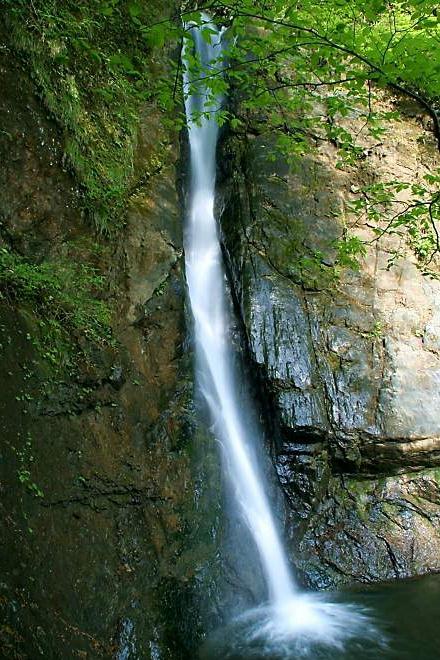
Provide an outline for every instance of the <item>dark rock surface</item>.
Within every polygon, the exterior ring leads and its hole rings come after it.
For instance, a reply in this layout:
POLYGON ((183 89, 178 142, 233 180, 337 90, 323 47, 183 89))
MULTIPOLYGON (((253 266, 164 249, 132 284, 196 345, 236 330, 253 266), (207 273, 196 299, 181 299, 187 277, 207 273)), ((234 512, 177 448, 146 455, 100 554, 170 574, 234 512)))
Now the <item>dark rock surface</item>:
MULTIPOLYGON (((193 658, 204 620, 216 621, 214 588, 216 566, 220 563, 213 534, 220 533, 218 455, 209 437, 201 440, 194 415, 191 352, 185 344, 186 329, 182 267, 181 214, 176 186, 177 145, 171 143, 161 167, 130 199, 123 234, 115 241, 102 241, 99 250, 90 248, 94 234, 80 213, 81 198, 73 177, 63 168, 63 136, 45 110, 27 74, 4 47, 0 60, 2 130, 0 134, 1 163, 0 186, 1 247, 7 245, 34 262, 62 257, 98 266, 108 281, 107 299, 113 315, 114 344, 95 346, 80 335, 71 337, 72 350, 88 349, 74 366, 54 368, 41 350, 43 332, 33 307, 4 295, 0 301, 0 355, 2 379, 0 390, 0 520, 0 656, 7 658, 193 658), (203 457, 194 447, 203 440, 203 457)), ((140 126, 135 163, 140 172, 151 159, 155 144, 164 139, 159 117, 147 109, 148 124, 140 126)))
POLYGON ((271 138, 263 135, 227 135, 223 141, 218 202, 227 260, 250 352, 263 386, 263 394, 271 400, 280 435, 276 440, 278 473, 289 503, 292 558, 309 585, 328 586, 355 581, 368 582, 440 570, 439 500, 440 430, 440 360, 439 343, 440 283, 422 276, 408 251, 391 270, 387 270, 388 252, 396 247, 396 239, 385 236, 373 244, 359 272, 345 271, 337 281, 331 278, 335 256, 334 243, 347 225, 367 240, 375 236, 358 220, 347 211, 354 187, 371 180, 372 171, 384 181, 401 178, 415 181, 439 162, 433 138, 415 119, 405 118, 391 125, 389 133, 380 145, 365 144, 368 156, 359 168, 336 169, 336 150, 326 143, 316 156, 306 156, 290 167, 280 155, 275 161, 267 155, 274 150, 271 138))

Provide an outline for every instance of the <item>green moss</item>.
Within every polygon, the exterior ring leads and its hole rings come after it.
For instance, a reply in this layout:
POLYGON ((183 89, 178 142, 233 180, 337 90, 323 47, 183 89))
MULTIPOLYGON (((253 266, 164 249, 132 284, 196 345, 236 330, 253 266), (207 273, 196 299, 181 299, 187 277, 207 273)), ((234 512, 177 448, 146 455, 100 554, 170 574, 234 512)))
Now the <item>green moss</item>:
POLYGON ((370 517, 372 497, 378 482, 352 478, 345 478, 343 484, 342 488, 338 480, 333 481, 336 488, 335 495, 343 504, 348 509, 354 509, 361 520, 368 522, 370 517))
POLYGON ((158 96, 154 81, 157 77, 150 48, 146 40, 145 25, 163 15, 162 1, 148 2, 141 0, 78 0, 6 0, 5 20, 11 45, 23 58, 37 84, 44 102, 64 130, 66 160, 83 186, 85 207, 99 232, 107 233, 118 226, 131 187, 135 184, 134 151, 141 104, 158 96))
POLYGON ((37 347, 44 357, 55 364, 59 363, 61 354, 65 352, 67 336, 77 333, 94 342, 107 343, 111 341, 110 313, 107 304, 96 296, 101 295, 104 284, 103 279, 92 266, 65 260, 44 261, 39 264, 32 263, 5 248, 0 248, 0 299, 26 304, 39 320, 42 340, 37 347))
MULTIPOLYGON (((287 216, 277 209, 266 208, 262 216, 260 231, 260 241, 267 244, 267 254, 273 266, 288 278, 310 290, 320 290, 327 289, 335 283, 337 276, 336 270, 325 263, 324 253, 320 250, 314 249, 307 244, 307 234, 305 222, 299 218, 287 216)), ((329 242, 328 253, 332 251, 332 246, 329 242)))

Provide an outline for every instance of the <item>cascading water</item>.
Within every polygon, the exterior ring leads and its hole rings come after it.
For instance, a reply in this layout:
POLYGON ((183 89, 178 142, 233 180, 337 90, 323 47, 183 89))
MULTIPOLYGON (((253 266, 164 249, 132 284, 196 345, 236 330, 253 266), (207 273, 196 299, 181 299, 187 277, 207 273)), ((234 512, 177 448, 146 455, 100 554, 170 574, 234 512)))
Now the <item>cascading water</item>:
POLYGON ((366 617, 347 607, 326 602, 319 598, 298 593, 293 580, 265 491, 265 482, 256 462, 247 433, 246 415, 239 397, 231 347, 231 322, 226 301, 225 273, 214 211, 218 125, 215 115, 221 104, 221 98, 212 98, 205 80, 206 71, 221 75, 222 33, 203 15, 203 27, 187 26, 188 34, 184 47, 184 89, 191 159, 191 186, 185 242, 186 276, 193 318, 199 385, 213 421, 213 430, 224 450, 237 501, 256 545, 268 588, 270 601, 270 608, 260 608, 244 615, 241 622, 252 624, 247 632, 249 640, 259 637, 274 640, 309 639, 339 646, 344 639, 358 633, 361 626, 367 623, 366 617), (195 50, 201 65, 192 77, 190 61, 195 50))
MULTIPOLYGON (((216 432, 226 453, 233 483, 245 518, 258 548, 272 599, 277 602, 283 602, 293 596, 294 588, 280 541, 263 487, 263 481, 252 459, 252 454, 246 434, 235 383, 230 342, 230 322, 225 301, 225 279, 220 245, 214 213, 215 174, 218 125, 215 116, 215 109, 208 101, 206 91, 190 95, 186 98, 186 109, 189 120, 189 134, 192 173, 190 209, 185 248, 188 291, 194 318, 196 346, 200 365, 203 395, 208 403, 216 432), (209 118, 203 118, 199 125, 190 120, 194 113, 205 110, 211 113, 209 118)), ((194 41, 204 67, 217 58, 221 49, 221 37, 219 32, 209 45, 202 38, 199 30, 193 29, 194 41)), ((190 84, 187 78, 186 87, 190 84)))

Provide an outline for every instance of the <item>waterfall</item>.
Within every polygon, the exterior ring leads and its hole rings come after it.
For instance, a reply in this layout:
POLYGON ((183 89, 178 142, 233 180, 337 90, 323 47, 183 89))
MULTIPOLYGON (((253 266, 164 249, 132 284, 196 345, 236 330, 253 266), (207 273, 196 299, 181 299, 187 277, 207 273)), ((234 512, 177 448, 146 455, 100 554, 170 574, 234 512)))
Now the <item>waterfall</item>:
POLYGON ((252 416, 244 408, 240 397, 233 361, 231 334, 232 321, 226 298, 226 281, 218 230, 214 214, 214 203, 216 176, 216 148, 219 128, 215 115, 223 100, 219 97, 213 98, 206 83, 206 75, 221 75, 222 33, 203 15, 203 26, 186 26, 187 32, 183 51, 184 73, 184 90, 190 149, 191 173, 189 204, 185 237, 185 258, 188 292, 193 317, 198 384, 205 400, 213 423, 213 430, 223 449, 237 502, 257 548, 269 593, 271 615, 263 621, 257 616, 258 623, 251 636, 265 635, 270 638, 295 636, 300 631, 328 643, 337 645, 349 635, 347 612, 351 614, 351 629, 358 629, 363 617, 342 606, 324 602, 320 599, 299 593, 294 583, 266 493, 265 480, 254 456, 247 420, 252 416), (195 52, 204 70, 192 76, 190 63, 195 52), (202 32, 204 28, 209 35, 207 40, 202 32))
MULTIPOLYGON (((225 277, 220 244, 214 213, 215 180, 218 125, 215 116, 215 104, 219 104, 220 98, 210 102, 202 80, 197 92, 186 96, 186 110, 189 121, 189 138, 191 158, 191 184, 189 213, 185 247, 187 284, 194 321, 195 342, 199 368, 201 389, 209 408, 216 434, 224 449, 231 477, 242 512, 259 552, 271 598, 274 602, 283 602, 293 597, 294 589, 287 563, 265 492, 263 478, 255 462, 246 430, 247 415, 243 411, 235 380, 231 347, 231 321, 225 299, 225 277), (195 112, 210 112, 198 123, 191 120, 195 112)), ((219 60, 222 49, 220 32, 212 37, 211 43, 206 43, 199 29, 193 28, 192 35, 203 66, 219 60)), ((188 92, 190 87, 189 73, 185 72, 185 85, 188 92)))

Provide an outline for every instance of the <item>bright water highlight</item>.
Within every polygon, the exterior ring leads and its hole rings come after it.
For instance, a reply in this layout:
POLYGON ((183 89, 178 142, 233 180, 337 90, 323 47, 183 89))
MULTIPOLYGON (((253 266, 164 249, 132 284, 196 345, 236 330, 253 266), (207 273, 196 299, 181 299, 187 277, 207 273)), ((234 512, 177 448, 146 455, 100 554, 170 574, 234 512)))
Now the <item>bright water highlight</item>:
MULTIPOLYGON (((214 213, 216 150, 218 127, 215 117, 215 105, 209 102, 208 93, 200 83, 196 92, 186 97, 186 110, 189 121, 189 136, 191 156, 191 198, 185 247, 187 283, 193 316, 196 346, 202 392, 208 404, 213 421, 215 433, 223 445, 231 472, 231 479, 244 516, 258 547, 272 601, 280 603, 290 599, 294 591, 286 560, 263 487, 263 480, 254 462, 244 426, 244 417, 236 388, 230 342, 230 324, 225 297, 225 278, 220 245, 214 213), (209 111, 211 116, 202 119, 200 125, 190 120, 194 113, 209 111)), ((221 56, 221 32, 213 37, 211 44, 207 44, 201 36, 199 29, 193 28, 192 33, 197 50, 204 65, 209 65, 221 56)), ((188 93, 191 84, 188 73, 185 74, 185 88, 188 93)), ((220 98, 213 102, 220 104, 220 98)))
POLYGON ((219 128, 214 115, 221 105, 221 98, 212 98, 206 83, 206 75, 216 75, 222 68, 222 33, 205 18, 205 25, 211 32, 210 43, 201 34, 203 27, 187 26, 189 35, 184 46, 184 88, 191 161, 191 188, 185 242, 186 277, 194 324, 198 382, 213 421, 213 431, 222 446, 237 501, 256 545, 269 593, 270 605, 247 612, 235 624, 240 628, 244 626, 249 643, 262 638, 270 646, 281 645, 287 649, 309 648, 311 641, 341 648, 345 640, 360 633, 361 629, 371 634, 371 627, 366 616, 346 606, 329 603, 318 596, 298 594, 266 494, 266 483, 255 459, 247 432, 249 415, 239 397, 231 347, 231 325, 226 298, 226 281, 214 208, 216 169, 216 148, 219 128), (189 63, 193 52, 197 53, 205 72, 191 75, 189 63))

